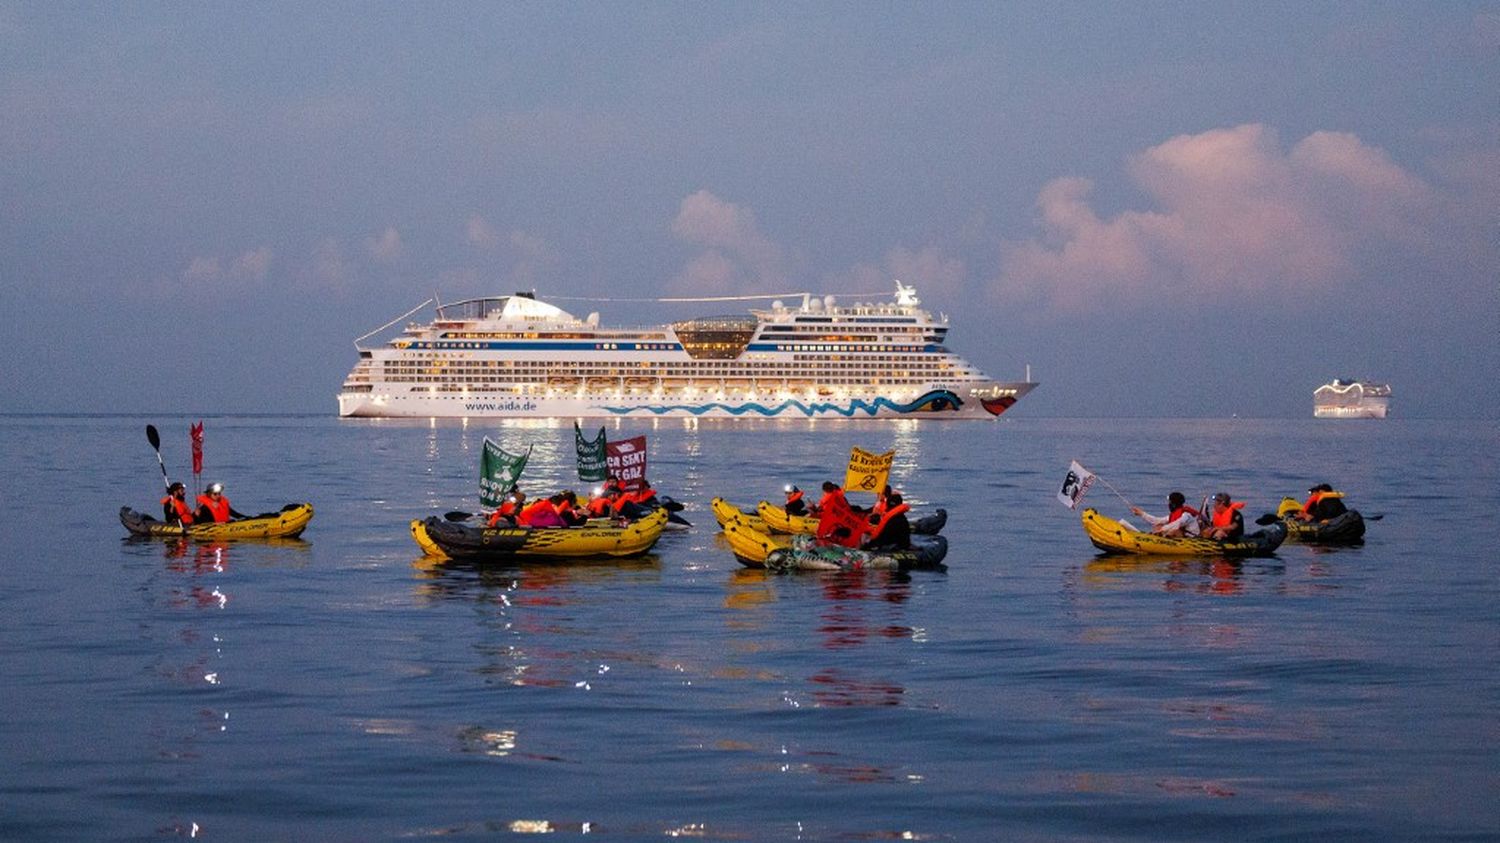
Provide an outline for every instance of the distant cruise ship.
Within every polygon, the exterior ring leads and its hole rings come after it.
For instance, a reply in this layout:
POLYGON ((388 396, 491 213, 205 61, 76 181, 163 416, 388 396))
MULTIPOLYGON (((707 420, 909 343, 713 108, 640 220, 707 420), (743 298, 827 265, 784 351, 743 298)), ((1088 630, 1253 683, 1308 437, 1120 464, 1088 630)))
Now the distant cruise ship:
POLYGON ((752 310, 748 315, 699 318, 647 329, 603 328, 596 313, 582 320, 527 293, 468 300, 436 307, 436 319, 427 325, 409 324, 400 336, 379 347, 356 346, 359 357, 337 397, 341 417, 605 417, 638 416, 860 418, 994 418, 1038 385, 1032 381, 996 382, 944 346, 949 322, 922 310, 914 288, 897 282, 893 303, 842 305, 804 293, 794 307, 776 300, 768 310, 752 310))
POLYGON ((1373 418, 1384 419, 1387 415, 1391 389, 1389 385, 1367 381, 1337 379, 1314 390, 1314 417, 1319 418, 1373 418))

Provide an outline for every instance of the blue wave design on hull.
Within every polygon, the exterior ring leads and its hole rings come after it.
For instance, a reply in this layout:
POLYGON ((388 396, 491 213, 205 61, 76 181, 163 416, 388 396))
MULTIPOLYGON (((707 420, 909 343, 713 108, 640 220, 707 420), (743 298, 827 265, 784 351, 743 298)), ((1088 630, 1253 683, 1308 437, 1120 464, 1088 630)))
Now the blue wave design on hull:
POLYGON ((789 410, 796 410, 808 417, 828 413, 850 418, 861 412, 873 418, 882 408, 898 413, 958 411, 964 401, 950 390, 934 390, 910 402, 899 404, 880 396, 872 401, 854 399, 848 406, 832 403, 816 403, 808 404, 792 399, 771 407, 752 402, 738 405, 731 405, 717 402, 704 405, 668 405, 633 407, 604 407, 607 412, 620 415, 642 412, 660 415, 679 411, 699 415, 718 410, 737 416, 753 413, 768 417, 781 415, 789 410))

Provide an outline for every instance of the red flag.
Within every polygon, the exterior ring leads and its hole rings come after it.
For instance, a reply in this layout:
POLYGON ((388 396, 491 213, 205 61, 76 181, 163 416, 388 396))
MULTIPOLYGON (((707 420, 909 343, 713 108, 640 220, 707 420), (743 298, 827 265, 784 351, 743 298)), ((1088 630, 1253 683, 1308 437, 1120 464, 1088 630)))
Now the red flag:
POLYGON ((201 474, 202 470, 203 460, 202 448, 203 442, 203 424, 200 420, 198 424, 190 426, 190 433, 192 444, 192 470, 195 475, 201 474))
POLYGON ((623 488, 627 490, 635 490, 641 488, 646 473, 647 463, 647 450, 646 437, 642 435, 628 439, 606 442, 606 462, 608 476, 620 481, 623 488))

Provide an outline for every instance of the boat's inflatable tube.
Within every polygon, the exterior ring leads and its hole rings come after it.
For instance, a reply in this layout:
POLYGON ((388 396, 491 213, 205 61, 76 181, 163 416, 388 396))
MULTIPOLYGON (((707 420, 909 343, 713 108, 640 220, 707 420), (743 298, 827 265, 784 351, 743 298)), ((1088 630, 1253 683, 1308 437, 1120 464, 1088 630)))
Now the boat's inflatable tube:
POLYGON ((1247 534, 1240 541, 1222 542, 1196 537, 1168 537, 1134 530, 1089 508, 1082 513, 1082 524, 1092 543, 1107 553, 1121 553, 1205 557, 1240 557, 1272 555, 1288 535, 1284 524, 1272 524, 1262 530, 1247 534))
POLYGON ((944 536, 920 535, 912 536, 910 549, 877 551, 846 548, 834 545, 819 545, 811 537, 799 535, 791 537, 791 546, 768 551, 763 566, 769 571, 779 573, 795 571, 830 571, 943 569, 942 561, 947 553, 947 540, 944 536))
POLYGON ((411 525, 412 537, 428 556, 434 547, 448 558, 483 561, 517 561, 533 559, 609 556, 624 557, 644 554, 657 542, 668 519, 667 509, 657 509, 647 516, 623 526, 591 526, 537 529, 523 527, 493 528, 464 525, 433 516, 411 525))
POLYGON ((714 516, 721 527, 725 527, 732 522, 739 522, 761 533, 769 533, 770 529, 756 511, 743 509, 738 507, 721 497, 714 497, 711 502, 711 506, 714 516))
POLYGON ((1302 504, 1294 498, 1285 497, 1278 508, 1277 513, 1287 530, 1287 542, 1333 545, 1361 543, 1366 530, 1365 519, 1358 511, 1348 510, 1334 518, 1306 523, 1291 514, 1302 510, 1302 504))
POLYGON ((742 521, 731 519, 724 527, 725 540, 738 561, 747 567, 762 568, 777 572, 801 570, 840 570, 880 569, 899 570, 940 568, 947 551, 947 540, 941 536, 916 535, 912 537, 912 547, 906 550, 870 551, 818 544, 812 536, 771 534, 759 531, 742 521))
POLYGON ((127 507, 121 507, 120 521, 132 535, 159 537, 185 537, 199 541, 210 541, 267 538, 288 538, 298 536, 313 517, 313 506, 309 503, 286 504, 279 512, 262 514, 230 522, 195 524, 187 527, 166 523, 127 507))

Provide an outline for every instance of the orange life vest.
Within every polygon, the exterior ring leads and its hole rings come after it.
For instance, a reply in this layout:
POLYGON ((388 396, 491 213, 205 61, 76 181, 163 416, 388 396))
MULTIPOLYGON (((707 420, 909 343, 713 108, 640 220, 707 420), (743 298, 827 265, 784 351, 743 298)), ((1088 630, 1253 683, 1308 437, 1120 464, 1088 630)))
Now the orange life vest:
POLYGON ((1310 514, 1313 510, 1314 506, 1322 499, 1325 493, 1320 491, 1311 494, 1303 506, 1303 510, 1310 514))
POLYGON ((803 499, 804 493, 800 490, 787 494, 786 503, 789 505, 803 499))
POLYGON ((609 498, 601 495, 590 500, 587 507, 590 517, 606 517, 612 509, 613 506, 609 498))
POLYGON ((487 525, 491 527, 496 527, 502 517, 515 519, 517 506, 516 501, 512 498, 506 498, 496 509, 489 518, 487 525))
POLYGON ((193 522, 193 513, 184 500, 178 498, 172 495, 162 498, 161 504, 166 505, 171 504, 178 517, 182 524, 189 525, 193 522))
POLYGON ((205 494, 198 497, 197 502, 209 510, 215 523, 228 523, 231 519, 231 507, 228 498, 221 494, 216 501, 210 496, 205 494))
POLYGON ((897 515, 910 511, 910 505, 903 503, 883 513, 881 518, 871 533, 872 536, 878 538, 890 520, 897 515))
POLYGON ((539 514, 544 511, 550 511, 554 516, 557 515, 556 509, 548 499, 544 498, 540 498, 527 506, 523 509, 517 518, 518 523, 523 526, 530 526, 533 519, 539 514))
POLYGON ((1215 507, 1212 522, 1212 526, 1216 528, 1226 528, 1232 526, 1233 515, 1236 511, 1241 509, 1245 506, 1244 502, 1233 502, 1227 507, 1215 507))

